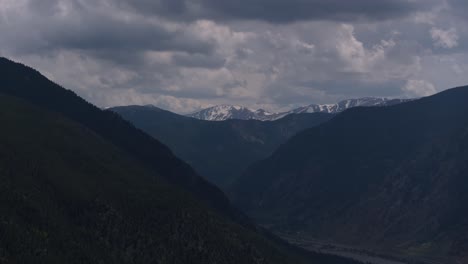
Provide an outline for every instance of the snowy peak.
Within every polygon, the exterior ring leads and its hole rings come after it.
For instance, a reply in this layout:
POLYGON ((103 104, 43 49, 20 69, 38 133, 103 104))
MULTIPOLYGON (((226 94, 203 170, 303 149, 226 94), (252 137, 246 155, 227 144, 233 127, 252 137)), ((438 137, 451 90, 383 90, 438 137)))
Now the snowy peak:
POLYGON ((259 120, 263 121, 274 120, 279 119, 285 115, 282 113, 272 113, 267 111, 263 109, 253 110, 245 107, 233 105, 220 105, 212 107, 187 115, 187 116, 198 119, 212 121, 222 121, 231 119, 250 120, 259 120))
POLYGON ((189 115, 187 116, 203 120, 214 121, 222 121, 231 119, 252 120, 250 119, 265 121, 271 121, 279 119, 290 114, 313 113, 327 113, 334 114, 339 113, 351 108, 358 107, 386 106, 398 104, 413 100, 414 99, 395 99, 381 98, 368 97, 364 98, 343 100, 335 104, 313 104, 306 106, 297 108, 287 112, 273 113, 261 109, 257 110, 252 110, 246 107, 229 105, 222 105, 211 107, 189 115))
POLYGON ((227 105, 221 105, 217 106, 214 106, 189 115, 187 116, 203 120, 216 121, 222 121, 230 119, 243 119, 241 120, 255 119, 255 112, 247 108, 241 106, 227 105))
POLYGON ((307 106, 298 108, 291 111, 293 113, 333 113, 331 114, 339 113, 351 108, 358 107, 386 106, 402 103, 412 100, 410 99, 395 99, 381 98, 365 97, 367 98, 352 99, 344 100, 339 102, 335 104, 314 104, 307 106))

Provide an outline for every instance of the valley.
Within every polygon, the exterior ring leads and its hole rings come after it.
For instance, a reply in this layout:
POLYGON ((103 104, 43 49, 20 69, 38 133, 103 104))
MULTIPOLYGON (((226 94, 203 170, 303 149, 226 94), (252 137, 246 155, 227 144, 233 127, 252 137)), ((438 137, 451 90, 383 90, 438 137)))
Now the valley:
POLYGON ((233 187, 231 193, 235 203, 258 222, 268 224, 270 230, 294 233, 305 233, 320 240, 333 241, 339 244, 355 245, 360 248, 397 249, 407 255, 436 256, 445 256, 461 261, 467 257, 468 247, 466 232, 468 228, 466 211, 467 199, 465 188, 467 181, 467 132, 468 124, 464 116, 468 115, 468 87, 458 87, 426 98, 398 105, 380 108, 358 108, 347 111, 320 126, 306 130, 292 138, 267 159, 252 165, 233 187), (449 104, 451 108, 442 108, 449 104))
POLYGON ((4 58, 0 58, 0 115, 1 129, 0 136, 0 263, 119 263, 126 264, 149 263, 212 263, 293 264, 304 263, 357 264, 348 258, 317 253, 306 252, 275 237, 267 231, 260 228, 233 205, 222 191, 202 178, 187 164, 173 155, 169 148, 136 128, 113 112, 103 111, 66 89, 49 80, 34 69, 4 58))
POLYGON ((468 44, 468 0, 37 0, 0 0, 0 264, 468 264, 468 44))
POLYGON ((115 112, 134 125, 169 147, 179 157, 190 165, 208 180, 226 191, 231 184, 253 163, 266 158, 273 153, 275 149, 297 133, 304 130, 321 124, 333 118, 333 114, 322 113, 304 114, 293 114, 274 121, 244 120, 230 120, 215 122, 197 119, 179 115, 153 106, 125 106, 109 108, 107 111, 115 112))
POLYGON ((456 260, 444 257, 430 256, 409 256, 403 252, 395 251, 379 251, 379 249, 371 249, 361 248, 344 245, 336 244, 330 241, 323 241, 304 238, 300 235, 282 234, 276 234, 292 244, 313 252, 322 253, 339 256, 355 260, 363 263, 374 264, 459 264, 460 262, 456 260))
MULTIPOLYGON (((252 153, 261 148, 271 144, 270 150, 243 163, 239 168, 249 167, 242 176, 231 176, 233 184, 222 185, 235 203, 258 223, 267 224, 269 229, 293 244, 314 252, 320 252, 371 263, 422 263, 426 264, 455 263, 464 257, 465 238, 450 229, 444 222, 452 222, 462 230, 466 228, 465 221, 448 218, 454 215, 464 216, 463 192, 455 186, 451 187, 454 192, 449 195, 438 186, 452 181, 464 184, 463 172, 465 168, 466 149, 456 144, 467 141, 464 132, 467 123, 460 118, 467 111, 465 103, 467 87, 459 87, 431 97, 379 106, 350 108, 339 115, 313 114, 292 114, 274 121, 243 120, 207 121, 184 117, 150 106, 143 107, 131 106, 111 109, 140 128, 166 143, 191 165, 191 159, 179 149, 192 145, 193 154, 205 162, 193 164, 195 168, 206 168, 213 160, 226 158, 228 154, 237 153, 229 158, 231 162, 242 153, 252 153), (208 145, 219 146, 225 142, 241 142, 249 138, 253 141, 251 147, 239 150, 240 143, 236 143, 222 152, 205 152, 208 145), (272 131, 289 131, 288 136, 277 137, 275 144, 267 143, 266 130, 271 136, 278 132, 272 131), (281 230, 286 230, 290 233, 307 233, 316 239, 284 235, 281 230), (438 205, 438 209, 429 207, 428 203, 448 203, 455 195, 461 199, 446 205, 438 205), (441 110, 445 104, 451 104, 453 108, 441 110), (278 147, 269 157, 267 153, 274 149, 273 145, 278 147), (454 170, 455 174, 447 174, 447 170, 454 170), (203 143, 193 147, 194 142, 203 143), (179 139, 189 139, 183 143, 179 139), (392 256, 389 261, 385 256, 392 256)), ((221 170, 212 175, 226 175, 221 170)), ((243 173, 244 169, 238 169, 235 174, 243 173)), ((217 179, 207 178, 218 184, 217 179)))

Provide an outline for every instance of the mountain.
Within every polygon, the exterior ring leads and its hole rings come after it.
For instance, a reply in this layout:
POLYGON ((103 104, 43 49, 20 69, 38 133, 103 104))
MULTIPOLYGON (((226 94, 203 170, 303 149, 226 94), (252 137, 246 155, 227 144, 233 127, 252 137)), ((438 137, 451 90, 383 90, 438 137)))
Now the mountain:
POLYGON ((71 91, 67 90, 52 82, 33 69, 0 57, 0 85, 0 93, 21 98, 37 106, 53 112, 57 112, 74 121, 82 124, 108 140, 113 144, 127 152, 170 182, 193 194, 213 208, 231 216, 239 215, 231 206, 229 201, 219 189, 199 176, 190 166, 175 156, 169 148, 132 125, 113 112, 103 111, 84 100, 71 91))
POLYGON ((213 122, 195 119, 179 115, 151 106, 126 106, 107 109, 117 113, 147 133, 170 147, 176 155, 184 160, 210 181, 222 187, 226 187, 250 165, 255 162, 268 157, 278 147, 288 139, 297 133, 308 128, 315 126, 331 119, 334 115, 321 113, 311 114, 295 114, 275 121, 265 122, 254 120, 228 120, 220 122, 213 122))
POLYGON ((257 248, 254 243, 263 243, 242 233, 242 228, 233 224, 223 222, 221 218, 204 209, 182 192, 170 186, 161 179, 156 178, 116 147, 90 130, 59 115, 43 111, 20 100, 0 96, 0 121, 2 125, 0 144, 0 178, 2 183, 0 197, 0 263, 184 263, 189 259, 194 263, 216 262, 230 263, 255 262, 256 257, 273 258, 272 261, 284 261, 281 255, 275 256, 274 248, 257 248), (232 250, 229 254, 225 248, 232 250))
MULTIPOLYGON (((317 127, 306 130, 292 138, 267 159, 251 166, 232 188, 233 196, 237 204, 258 221, 276 231, 341 244, 360 246, 373 250, 382 250, 414 256, 456 258, 461 263, 466 263, 468 255, 468 196, 466 190, 468 182, 468 87, 459 87, 427 98, 388 107, 366 108, 354 108, 317 127)), ((440 263, 452 263, 447 260, 440 263)))
POLYGON ((166 147, 129 124, 113 113, 102 111, 48 80, 33 69, 0 58, 0 125, 0 207, 0 263, 325 263, 336 264, 353 262, 339 258, 307 253, 292 248, 272 238, 242 221, 235 215, 221 192, 214 187, 208 187, 190 167, 173 156, 166 147), (202 197, 195 187, 200 187, 208 193, 202 197), (136 151, 146 143, 145 153, 136 151), (221 199, 219 204, 211 201, 212 197, 221 199), (148 164, 148 158, 152 156, 152 164, 148 164), (184 180, 192 181, 183 185, 184 180), (114 135, 106 134, 112 130, 114 135), (131 149, 130 144, 137 145, 131 149))
POLYGON ((223 121, 232 119, 247 120, 274 120, 284 116, 285 115, 270 113, 262 109, 258 110, 252 110, 245 107, 240 106, 224 105, 220 105, 204 109, 195 113, 186 116, 202 120, 213 121, 223 121))
POLYGON ((414 99, 395 99, 381 98, 365 97, 367 98, 353 99, 343 100, 338 103, 334 104, 314 104, 307 106, 298 108, 291 111, 288 113, 315 113, 319 112, 324 113, 335 113, 333 114, 339 113, 351 108, 358 107, 366 107, 385 106, 389 106, 398 104, 406 102, 413 100, 414 99))
POLYGON ((415 99, 396 99, 380 98, 366 97, 368 98, 352 99, 345 100, 335 104, 313 104, 306 106, 297 108, 290 111, 275 113, 271 113, 261 109, 257 110, 253 110, 240 106, 223 105, 211 107, 192 114, 187 115, 187 116, 202 120, 213 121, 223 121, 233 119, 248 120, 255 119, 253 120, 270 121, 277 120, 291 114, 308 113, 323 113, 334 114, 339 113, 351 108, 357 107, 388 106, 410 101, 415 99))

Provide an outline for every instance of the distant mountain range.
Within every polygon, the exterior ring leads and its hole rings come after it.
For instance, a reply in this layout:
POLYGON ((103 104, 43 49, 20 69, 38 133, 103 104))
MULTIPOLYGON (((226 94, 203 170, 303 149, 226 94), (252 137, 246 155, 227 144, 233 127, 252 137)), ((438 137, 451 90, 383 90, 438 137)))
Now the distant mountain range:
POLYGON ((285 116, 281 114, 271 113, 261 109, 259 110, 252 110, 248 108, 240 106, 228 105, 218 105, 197 112, 186 116, 207 121, 222 121, 234 119, 241 120, 260 120, 264 121, 269 120, 276 120, 285 116))
POLYGON ((124 106, 107 109, 119 114, 125 119, 155 138, 166 144, 181 158, 192 166, 207 179, 221 187, 225 188, 234 180, 250 165, 267 157, 282 144, 297 133, 309 128, 316 126, 331 119, 335 115, 326 113, 304 114, 293 114, 274 121, 266 122, 255 120, 230 120, 215 122, 200 120, 180 115, 151 106, 124 106))
POLYGON ((307 113, 321 113, 334 114, 339 113, 351 108, 357 107, 388 106, 410 101, 415 99, 395 99, 381 98, 367 97, 365 98, 343 100, 335 104, 313 104, 306 106, 297 108, 290 111, 275 113, 268 112, 262 109, 254 110, 242 106, 226 105, 221 105, 215 106, 187 115, 187 116, 201 120, 214 121, 223 121, 232 119, 270 121, 277 120, 290 114, 307 113))

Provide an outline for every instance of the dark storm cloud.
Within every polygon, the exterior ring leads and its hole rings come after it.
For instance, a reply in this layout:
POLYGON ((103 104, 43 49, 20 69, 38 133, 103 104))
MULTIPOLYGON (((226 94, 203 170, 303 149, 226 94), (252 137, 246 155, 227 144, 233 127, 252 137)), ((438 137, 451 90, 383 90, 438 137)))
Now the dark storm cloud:
POLYGON ((260 20, 275 23, 286 23, 298 21, 325 20, 341 21, 372 20, 383 20, 405 16, 416 10, 420 10, 422 6, 418 2, 407 0, 317 0, 155 0, 120 0, 120 3, 137 9, 143 12, 153 12, 170 18, 183 19, 189 20, 202 18, 220 20, 260 20))
POLYGON ((210 54, 215 49, 214 44, 180 28, 170 29, 160 23, 156 23, 147 18, 141 17, 123 17, 104 12, 106 6, 97 3, 85 5, 81 1, 73 0, 64 1, 54 0, 46 0, 40 4, 36 1, 29 1, 23 12, 23 19, 13 17, 3 18, 7 21, 14 21, 14 28, 8 23, 0 23, 0 30, 7 35, 4 41, 11 41, 10 45, 18 54, 51 52, 59 50, 79 50, 91 52, 95 55, 102 55, 102 57, 118 57, 122 54, 137 56, 137 53, 147 51, 177 51, 192 54, 210 54), (60 3, 68 5, 66 11, 60 10, 60 3), (63 15, 59 12, 67 12, 63 15))
POLYGON ((303 20, 331 20, 350 21, 363 19, 364 20, 379 20, 403 16, 416 9, 416 6, 405 0, 379 0, 381 1, 369 0, 346 1, 340 0, 256 0, 242 1, 220 0, 203 0, 202 2, 212 11, 228 17, 244 19, 258 19, 276 23, 289 22, 303 20))
POLYGON ((110 18, 93 17, 87 17, 80 23, 75 23, 68 25, 62 25, 54 31, 48 33, 47 37, 50 45, 55 45, 59 47, 86 50, 108 50, 131 51, 145 50, 164 51, 184 51, 190 53, 210 53, 214 48, 212 44, 199 40, 196 36, 192 36, 181 30, 174 31, 170 31, 160 26, 142 21, 133 21, 129 22, 110 18))

